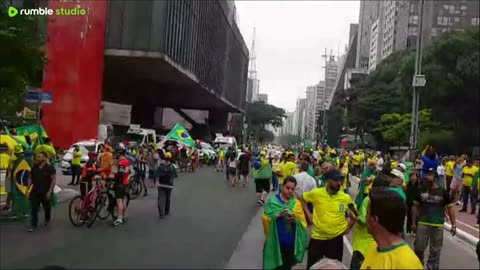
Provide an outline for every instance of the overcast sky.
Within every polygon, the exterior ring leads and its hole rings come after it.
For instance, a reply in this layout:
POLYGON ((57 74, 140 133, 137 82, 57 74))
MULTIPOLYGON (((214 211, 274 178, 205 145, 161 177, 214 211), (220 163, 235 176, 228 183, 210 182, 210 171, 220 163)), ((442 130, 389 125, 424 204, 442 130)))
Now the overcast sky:
POLYGON ((341 55, 345 50, 345 46, 348 42, 349 29, 350 23, 358 23, 360 1, 301 1, 297 0, 285 1, 237 1, 236 3, 239 27, 250 50, 252 42, 253 28, 256 28, 255 48, 256 58, 256 65, 260 82, 260 93, 268 93, 269 103, 290 111, 294 111, 297 97, 305 97, 306 86, 313 85, 325 77, 322 68, 324 60, 321 56, 327 47, 329 55, 331 49, 336 56, 339 46, 341 55))

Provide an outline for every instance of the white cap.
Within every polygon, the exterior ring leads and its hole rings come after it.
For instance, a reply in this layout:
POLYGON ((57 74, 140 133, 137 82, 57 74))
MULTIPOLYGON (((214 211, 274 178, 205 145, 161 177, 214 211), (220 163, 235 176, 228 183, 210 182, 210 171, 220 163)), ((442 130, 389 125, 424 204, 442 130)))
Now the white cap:
POLYGON ((401 179, 403 180, 401 181, 405 181, 404 176, 404 174, 398 170, 397 169, 393 169, 391 172, 391 174, 392 174, 401 179))
POLYGON ((400 167, 405 171, 407 170, 407 168, 405 164, 401 163, 397 165, 400 167))

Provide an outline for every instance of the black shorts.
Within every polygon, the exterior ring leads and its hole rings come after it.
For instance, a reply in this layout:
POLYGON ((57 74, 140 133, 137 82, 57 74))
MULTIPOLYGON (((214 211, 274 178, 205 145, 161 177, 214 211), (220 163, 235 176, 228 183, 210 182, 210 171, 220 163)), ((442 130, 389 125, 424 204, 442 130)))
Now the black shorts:
POLYGON ((240 168, 239 170, 239 174, 243 176, 248 176, 249 174, 249 169, 247 168, 240 168))
POLYGON ((236 174, 236 168, 232 167, 228 167, 228 175, 233 176, 237 175, 236 174))
POLYGON ((268 193, 270 192, 270 179, 255 179, 255 187, 256 193, 261 193, 264 191, 268 193))
POLYGON ((118 199, 122 199, 127 197, 128 187, 128 186, 121 184, 115 184, 114 188, 115 198, 118 199))

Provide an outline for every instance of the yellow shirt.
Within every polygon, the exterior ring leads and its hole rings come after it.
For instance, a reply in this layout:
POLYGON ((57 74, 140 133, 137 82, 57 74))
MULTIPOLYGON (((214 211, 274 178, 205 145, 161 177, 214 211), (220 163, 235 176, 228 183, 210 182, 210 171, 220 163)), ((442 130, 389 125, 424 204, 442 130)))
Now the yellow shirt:
POLYGON ((347 188, 347 181, 348 181, 347 179, 349 171, 348 170, 348 165, 345 164, 340 170, 341 174, 345 177, 345 179, 341 187, 341 190, 346 190, 347 188))
POLYGON ((0 170, 5 170, 9 167, 10 157, 9 155, 4 153, 0 153, 0 170))
POLYGON ((362 203, 358 213, 357 221, 352 230, 352 245, 353 251, 359 251, 363 255, 365 255, 371 245, 375 243, 372 235, 368 233, 366 224, 365 222, 368 205, 370 200, 368 195, 362 203))
POLYGON ((219 151, 219 160, 222 161, 224 160, 224 152, 221 148, 219 151))
POLYGON ((346 231, 348 224, 345 217, 348 210, 348 206, 354 204, 350 196, 341 191, 331 196, 327 191, 325 186, 324 188, 319 188, 303 193, 302 197, 307 202, 311 203, 313 206, 313 219, 312 238, 319 240, 329 240, 341 235, 346 231))
POLYGON ((78 151, 74 151, 72 155, 73 155, 73 157, 71 163, 73 165, 81 165, 81 159, 82 155, 83 155, 81 151, 80 150, 78 151))
POLYGON ((416 255, 408 245, 404 242, 402 242, 389 248, 378 250, 376 242, 370 246, 366 254, 365 255, 365 259, 361 265, 360 269, 416 269, 423 269, 422 264, 416 255))
POLYGON ((373 183, 373 181, 375 177, 376 176, 372 175, 366 179, 370 179, 372 180, 369 185, 366 185, 365 190, 365 192, 363 193, 368 194, 369 194, 370 191, 372 187, 373 183))
POLYGON ((353 156, 352 165, 355 166, 360 166, 363 159, 363 155, 361 154, 357 154, 353 156))
POLYGON ((288 161, 281 165, 281 172, 282 176, 280 181, 280 178, 278 182, 280 184, 282 184, 285 178, 289 176, 291 176, 297 173, 298 171, 297 165, 294 162, 288 161))
POLYGON ((473 177, 478 171, 478 168, 474 166, 469 167, 465 166, 462 170, 462 174, 466 174, 462 176, 462 184, 465 186, 469 187, 472 185, 473 177), (467 174, 469 175, 466 175, 467 174))
POLYGON ((455 163, 452 161, 447 161, 445 166, 446 172, 446 176, 450 176, 453 177, 453 173, 454 165, 455 163))

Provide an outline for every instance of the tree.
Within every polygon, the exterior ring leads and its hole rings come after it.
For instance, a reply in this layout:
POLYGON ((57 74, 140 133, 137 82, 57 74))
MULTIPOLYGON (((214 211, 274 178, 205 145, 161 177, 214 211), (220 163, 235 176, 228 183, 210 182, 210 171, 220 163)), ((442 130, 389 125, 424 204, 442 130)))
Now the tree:
MULTIPOLYGON (((452 144, 446 148, 457 146, 456 152, 468 151, 480 141, 480 131, 478 127, 480 110, 479 93, 480 84, 479 69, 479 58, 480 36, 478 27, 462 31, 454 31, 446 33, 434 40, 431 45, 423 49, 422 66, 422 73, 426 76, 427 82, 426 86, 420 89, 420 109, 430 109, 430 121, 439 123, 443 129, 439 131, 445 139, 449 137, 460 144, 452 144)), ((392 140, 400 144, 404 139, 396 140, 401 136, 394 130, 389 133, 380 132, 387 122, 395 120, 407 125, 406 116, 411 109, 412 91, 411 85, 414 71, 414 52, 402 51, 394 53, 388 57, 363 81, 352 83, 352 88, 347 90, 348 94, 346 107, 348 112, 344 119, 346 125, 351 128, 356 128, 360 134, 377 130, 377 134, 382 139, 392 140), (385 115, 382 123, 381 115, 385 115), (399 115, 389 115, 395 113, 399 115)), ((421 130, 419 139, 422 138, 422 132, 429 134, 436 131, 421 130)), ((433 139, 436 135, 425 135, 433 139)))
POLYGON ((264 129, 268 124, 276 128, 280 128, 283 124, 283 119, 286 117, 285 110, 261 101, 251 103, 247 103, 246 112, 248 128, 248 134, 253 134, 255 140, 267 141, 271 141, 273 140, 272 136, 274 134, 264 129))
POLYGON ((8 11, 8 1, 4 0, 0 0, 0 43, 2 48, 0 51, 0 57, 1 61, 0 70, 1 77, 0 82, 0 117, 4 117, 11 118, 15 116, 15 112, 20 111, 24 105, 24 97, 25 89, 29 86, 38 86, 41 80, 43 67, 45 60, 44 54, 40 49, 42 44, 38 34, 38 20, 33 16, 17 16, 10 18, 7 13, 8 11))
MULTIPOLYGON (((391 146, 401 146, 408 145, 409 141, 411 121, 411 113, 401 114, 395 113, 390 114, 385 114, 381 116, 378 125, 374 130, 379 133, 384 142, 391 146)), ((426 109, 419 111, 419 127, 421 133, 426 132, 432 132, 440 130, 440 123, 436 122, 431 119, 431 110, 426 109)))

